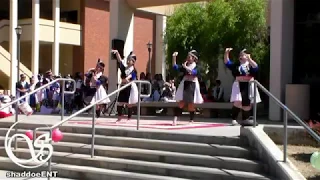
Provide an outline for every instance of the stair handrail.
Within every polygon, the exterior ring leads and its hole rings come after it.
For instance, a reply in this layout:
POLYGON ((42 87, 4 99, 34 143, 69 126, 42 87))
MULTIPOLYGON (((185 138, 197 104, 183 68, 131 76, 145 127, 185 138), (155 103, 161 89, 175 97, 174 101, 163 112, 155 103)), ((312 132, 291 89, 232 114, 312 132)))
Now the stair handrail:
POLYGON ((149 89, 149 93, 146 95, 142 95, 141 92, 141 83, 143 83, 148 84, 151 88, 151 83, 149 81, 139 80, 134 80, 124 85, 106 96, 106 97, 99 100, 79 110, 61 121, 50 127, 42 127, 36 128, 34 129, 34 133, 39 130, 46 130, 46 131, 55 129, 56 128, 73 118, 86 111, 98 104, 102 102, 106 99, 112 96, 130 86, 134 83, 139 83, 138 104, 139 105, 141 101, 140 98, 143 97, 149 97, 151 93, 151 89, 150 87, 149 89))
MULTIPOLYGON (((285 105, 269 91, 261 84, 256 80, 249 82, 254 84, 253 93, 253 102, 254 100, 253 107, 254 127, 255 127, 257 119, 257 104, 256 100, 257 92, 257 87, 260 89, 270 97, 280 108, 284 110, 284 126, 283 145, 283 152, 284 150, 283 157, 283 161, 286 162, 287 160, 287 147, 288 141, 287 143, 288 137, 288 132, 287 134, 288 124, 288 114, 298 123, 303 127, 304 127, 309 134, 317 141, 320 142, 320 136, 315 132, 294 113, 285 105)), ((252 90, 251 87, 250 90, 252 90)))
MULTIPOLYGON (((98 104, 102 102, 106 99, 115 94, 118 93, 126 88, 130 86, 134 83, 138 83, 138 97, 137 118, 137 130, 139 130, 140 111, 141 97, 150 97, 152 90, 152 86, 150 82, 149 81, 139 80, 134 80, 124 85, 106 96, 106 97, 99 100, 85 107, 66 118, 61 121, 50 127, 43 127, 35 128, 33 132, 33 137, 36 137, 36 133, 38 130, 49 131, 49 138, 52 139, 52 130, 58 127, 64 123, 84 112, 88 110, 93 107, 93 112, 95 112, 96 106, 98 104), (144 95, 141 94, 141 86, 142 82, 149 85, 149 90, 148 94, 144 95)), ((95 130, 95 113, 93 113, 92 122, 92 132, 91 153, 91 158, 95 157, 94 156, 95 130)), ((51 156, 48 161, 48 172, 51 172, 51 160, 52 162, 51 156)), ((51 143, 52 145, 52 141, 48 141, 51 143)), ((32 140, 35 141, 35 139, 32 140)), ((48 179, 50 179, 49 176, 48 179)))
MULTIPOLYGON (((0 109, 1 110, 10 106, 16 103, 15 122, 14 124, 16 124, 19 122, 18 117, 19 119, 18 112, 18 107, 19 101, 24 99, 40 90, 44 89, 53 84, 59 81, 62 81, 62 85, 61 92, 62 99, 61 106, 61 120, 63 119, 64 115, 64 94, 74 94, 75 92, 75 88, 71 91, 65 91, 65 83, 66 81, 70 81, 74 83, 74 88, 76 84, 75 80, 66 78, 58 78, 46 84, 41 86, 38 88, 32 91, 25 94, 25 95, 18 98, 11 102, 6 104, 2 107, 0 109)), ((14 141, 14 149, 17 149, 17 138, 15 138, 14 141)), ((17 133, 18 129, 19 128, 15 127, 15 134, 17 133)))
MULTIPOLYGON (((65 83, 66 81, 70 81, 74 83, 75 86, 76 84, 76 83, 74 79, 62 78, 58 78, 48 83, 43 85, 36 89, 32 91, 27 93, 23 96, 19 97, 19 98, 14 100, 9 103, 7 103, 1 107, 0 106, 0 110, 1 110, 10 106, 17 103, 18 102, 39 91, 40 90, 44 89, 53 84, 59 81, 61 81, 63 82, 61 90, 62 97, 64 100, 64 94, 73 94, 75 93, 75 89, 74 87, 72 91, 65 91, 65 83)), ((62 114, 62 119, 63 117, 63 112, 62 114)), ((63 100, 62 103, 63 104, 64 104, 63 100)), ((63 107, 64 109, 64 106, 63 107)))
MULTIPOLYGON (((152 86, 150 82, 149 81, 141 80, 134 80, 124 85, 106 96, 106 97, 99 100, 85 107, 66 118, 61 121, 50 127, 43 127, 35 128, 33 132, 33 137, 37 137, 36 136, 36 132, 39 130, 49 131, 49 139, 52 139, 52 130, 58 127, 64 123, 84 112, 88 110, 93 107, 92 128, 92 133, 91 152, 91 158, 95 157, 94 156, 95 130, 95 113, 96 105, 102 102, 106 99, 115 94, 118 93, 126 88, 130 86, 134 83, 138 83, 138 97, 137 118, 137 130, 139 130, 140 111, 141 97, 150 97, 152 90, 152 86), (149 85, 149 91, 147 95, 142 95, 141 92, 141 86, 142 82, 149 85)), ((48 172, 51 172, 51 164, 52 158, 50 157, 48 161, 48 172)), ((49 143, 52 144, 52 140, 50 140, 49 143)), ((35 138, 33 140, 33 146, 34 144, 35 138)), ((48 180, 50 180, 50 177, 48 177, 48 180)))

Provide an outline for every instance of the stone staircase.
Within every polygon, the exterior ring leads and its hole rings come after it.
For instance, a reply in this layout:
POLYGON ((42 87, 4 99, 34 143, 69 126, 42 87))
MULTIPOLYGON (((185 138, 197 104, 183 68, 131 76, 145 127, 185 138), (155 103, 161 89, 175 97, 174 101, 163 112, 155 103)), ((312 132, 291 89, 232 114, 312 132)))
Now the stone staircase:
MULTIPOLYGON (((238 137, 215 137, 202 135, 175 133, 169 133, 152 131, 148 132, 131 130, 98 128, 96 129, 95 148, 95 158, 90 158, 91 138, 91 128, 87 127, 62 126, 60 129, 64 134, 63 142, 53 143, 54 147, 54 151, 52 161, 52 170, 57 170, 59 177, 90 180, 105 180, 109 179, 116 180, 184 180, 188 179, 219 180, 255 180, 262 179, 266 180, 275 179, 268 174, 268 167, 256 158, 256 151, 249 147, 245 139, 238 137)), ((11 160, 7 158, 4 148, 4 137, 11 123, 0 123, 0 130, 0 169, 14 171, 23 171, 24 169, 17 166, 11 160)), ((23 141, 19 140, 16 156, 23 159, 29 159, 30 155, 27 144, 23 141)), ((17 125, 22 133, 29 129, 32 129, 40 126, 33 124, 22 124, 17 125)), ((34 171, 46 170, 47 166, 36 169, 28 169, 34 171)))

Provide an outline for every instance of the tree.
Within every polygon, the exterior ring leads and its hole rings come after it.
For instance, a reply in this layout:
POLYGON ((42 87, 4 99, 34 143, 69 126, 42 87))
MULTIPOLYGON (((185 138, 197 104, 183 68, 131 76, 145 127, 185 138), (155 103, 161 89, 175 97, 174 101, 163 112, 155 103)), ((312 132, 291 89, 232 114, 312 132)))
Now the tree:
POLYGON ((232 46, 235 49, 233 57, 237 57, 240 50, 244 48, 251 50, 255 59, 261 64, 265 64, 269 53, 267 37, 266 10, 266 0, 215 0, 205 3, 193 3, 185 4, 177 8, 172 16, 168 17, 165 40, 168 46, 167 53, 167 63, 171 63, 171 54, 175 51, 179 51, 178 63, 181 63, 190 49, 194 48, 199 52, 200 56, 201 67, 206 70, 210 72, 202 71, 203 76, 217 75, 218 61, 222 59, 224 48, 232 46))

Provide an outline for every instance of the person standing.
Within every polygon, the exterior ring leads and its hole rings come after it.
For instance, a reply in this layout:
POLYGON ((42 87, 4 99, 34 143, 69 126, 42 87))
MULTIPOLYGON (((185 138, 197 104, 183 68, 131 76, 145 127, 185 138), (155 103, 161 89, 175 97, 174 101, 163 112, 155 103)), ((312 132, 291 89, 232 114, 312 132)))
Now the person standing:
POLYGON ((92 99, 91 103, 96 103, 94 102, 101 101, 97 104, 96 109, 96 116, 99 118, 101 114, 101 111, 104 105, 109 103, 110 101, 109 97, 107 97, 107 92, 105 88, 106 80, 107 82, 107 77, 103 75, 105 65, 99 58, 96 67, 92 72, 91 77, 91 87, 96 88, 95 96, 92 99))
MULTIPOLYGON (((258 70, 258 64, 251 58, 251 54, 245 49, 240 52, 239 57, 239 62, 234 62, 230 60, 230 51, 232 51, 232 48, 226 48, 224 56, 224 62, 226 66, 232 73, 235 78, 232 88, 231 99, 229 100, 233 103, 232 114, 232 125, 238 125, 237 119, 239 112, 242 111, 242 121, 240 124, 244 126, 253 126, 254 124, 253 120, 250 119, 251 112, 253 100, 254 84, 249 82, 254 80, 257 74, 258 70)), ((260 96, 258 90, 256 90, 257 94, 256 95, 256 101, 257 103, 261 102, 260 96)))
POLYGON ((200 91, 200 87, 197 75, 198 75, 197 64, 195 63, 199 60, 197 51, 195 50, 191 50, 188 54, 186 60, 182 65, 178 65, 176 62, 176 57, 177 59, 178 52, 174 52, 172 56, 172 63, 174 69, 183 73, 183 78, 178 87, 175 97, 175 99, 178 103, 179 107, 175 109, 175 116, 173 122, 173 126, 177 125, 177 123, 178 117, 182 115, 182 113, 184 106, 187 106, 190 114, 190 122, 192 123, 194 119, 195 111, 195 104, 199 104, 203 103, 203 99, 201 94, 200 91))
MULTIPOLYGON (((19 83, 18 81, 16 85, 17 92, 16 99, 25 95, 29 92, 30 86, 28 82, 26 80, 26 76, 23 74, 21 74, 20 77, 19 83)), ((20 100, 20 104, 21 103, 26 101, 26 98, 22 99, 24 100, 20 100)))
MULTIPOLYGON (((118 115, 118 119, 117 122, 119 122, 123 119, 122 113, 124 106, 127 106, 128 110, 128 116, 127 120, 130 120, 132 116, 132 105, 137 103, 138 101, 138 89, 136 84, 132 83, 131 85, 119 92, 117 108, 118 115)), ((128 62, 124 63, 125 60, 122 60, 121 56, 117 50, 112 50, 112 53, 115 54, 119 63, 119 67, 121 72, 121 87, 131 82, 132 81, 137 80, 137 72, 135 68, 135 64, 137 60, 137 59, 136 55, 131 52, 128 56, 126 60, 128 62)))

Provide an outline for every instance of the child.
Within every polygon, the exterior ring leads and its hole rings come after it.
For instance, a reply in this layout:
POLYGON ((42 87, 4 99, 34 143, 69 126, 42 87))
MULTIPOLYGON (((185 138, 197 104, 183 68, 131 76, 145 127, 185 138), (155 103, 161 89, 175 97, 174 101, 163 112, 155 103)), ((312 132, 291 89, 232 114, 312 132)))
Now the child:
MULTIPOLYGON (((0 111, 0 118, 4 118, 12 116, 15 112, 15 111, 12 107, 11 105, 1 110, 0 111)), ((6 104, 11 102, 11 98, 7 95, 5 95, 1 97, 0 102, 0 108, 4 107, 6 104)))

